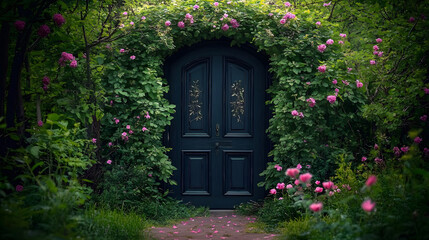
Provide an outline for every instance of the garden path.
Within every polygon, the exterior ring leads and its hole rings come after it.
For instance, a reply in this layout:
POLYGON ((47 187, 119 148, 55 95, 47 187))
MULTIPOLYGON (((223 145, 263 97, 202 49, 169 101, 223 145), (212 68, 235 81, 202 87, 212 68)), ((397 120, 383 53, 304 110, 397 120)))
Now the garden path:
POLYGON ((254 229, 247 224, 255 222, 256 218, 251 216, 243 216, 237 215, 232 211, 210 211, 210 216, 206 217, 200 217, 190 218, 189 220, 180 222, 171 226, 165 227, 152 227, 149 231, 150 236, 154 239, 176 240, 185 240, 190 239, 194 240, 199 239, 229 239, 258 240, 273 239, 277 236, 276 234, 262 233, 255 233, 251 231, 254 229))

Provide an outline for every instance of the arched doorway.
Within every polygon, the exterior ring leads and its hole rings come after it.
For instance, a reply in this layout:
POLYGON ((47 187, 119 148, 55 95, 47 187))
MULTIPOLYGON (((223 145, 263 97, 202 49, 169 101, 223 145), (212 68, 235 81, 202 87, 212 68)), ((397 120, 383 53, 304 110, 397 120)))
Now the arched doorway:
POLYGON ((170 86, 169 98, 170 102, 176 105, 176 112, 168 133, 168 146, 172 148, 169 154, 173 164, 177 168, 172 177, 179 185, 170 187, 170 192, 173 197, 198 206, 207 206, 213 209, 229 209, 238 204, 252 200, 262 199, 265 194, 265 189, 257 187, 257 183, 263 180, 258 174, 265 169, 268 149, 267 138, 265 132, 267 125, 266 90, 268 86, 267 75, 267 65, 264 57, 249 47, 231 47, 227 41, 212 41, 199 44, 185 49, 171 57, 166 62, 165 73, 170 86))

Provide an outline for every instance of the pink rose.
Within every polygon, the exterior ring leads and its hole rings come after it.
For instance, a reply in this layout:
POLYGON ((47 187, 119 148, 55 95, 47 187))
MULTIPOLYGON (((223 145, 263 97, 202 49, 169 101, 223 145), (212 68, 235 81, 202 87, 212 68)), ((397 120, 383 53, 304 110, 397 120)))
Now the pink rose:
POLYGON ((193 8, 195 10, 199 9, 199 6, 198 5, 194 5, 193 8))
POLYGON ((292 178, 296 178, 296 177, 299 173, 300 172, 299 169, 295 168, 290 168, 286 170, 285 174, 290 177, 292 178))
POLYGON ((185 23, 182 21, 181 21, 178 23, 178 27, 183 29, 185 27, 185 23))
POLYGON ((337 80, 335 79, 331 82, 336 85, 337 84, 337 80))
POLYGON ((43 126, 43 121, 39 120, 38 122, 38 126, 41 127, 43 126))
POLYGON ((314 107, 316 103, 315 99, 313 98, 308 98, 310 99, 305 100, 310 103, 309 105, 310 107, 314 107))
POLYGON ((112 119, 114 120, 117 125, 120 121, 120 120, 116 118, 112 119))
POLYGON ((343 38, 344 38, 348 35, 341 33, 340 33, 339 36, 343 38))
POLYGON ((92 139, 92 143, 94 143, 95 144, 97 140, 98 139, 94 138, 92 139))
POLYGON ((429 89, 425 87, 424 89, 424 93, 427 94, 429 94, 429 89))
POLYGON ((127 16, 128 13, 127 12, 123 12, 123 15, 126 16, 127 16))
POLYGON ((405 147, 401 147, 401 151, 405 153, 407 153, 409 151, 409 147, 407 146, 403 146, 405 147))
POLYGON ((114 143, 110 142, 108 144, 109 147, 113 146, 113 144, 114 143))
POLYGON ((213 4, 216 8, 219 4, 218 2, 214 2, 213 4))
POLYGON ((367 159, 367 157, 362 157, 361 160, 363 162, 365 162, 367 159))
POLYGON ((285 187, 288 189, 290 189, 294 187, 290 184, 289 184, 285 187))
POLYGON ((303 116, 305 115, 301 112, 300 111, 298 116, 301 118, 305 117, 303 116))
POLYGON ((19 192, 23 191, 23 186, 21 185, 17 185, 16 187, 16 191, 19 192))
POLYGON ((370 64, 373 65, 377 64, 376 63, 376 61, 374 60, 370 60, 370 64))
POLYGON ((297 110, 292 110, 294 111, 291 111, 292 116, 298 116, 299 114, 297 110))
POLYGON ((334 40, 330 39, 329 38, 326 42, 326 44, 331 45, 334 43, 334 40))
POLYGON ((340 41, 337 42, 340 44, 344 44, 344 42, 340 40, 340 41))
POLYGON ((124 53, 125 51, 125 49, 120 49, 120 53, 124 53))
POLYGON ((277 193, 276 189, 271 189, 269 192, 270 194, 275 195, 277 193))
POLYGON ((381 50, 378 54, 378 57, 382 57, 383 56, 383 52, 381 50))
POLYGON ((318 67, 318 71, 324 73, 326 70, 326 65, 322 65, 318 67))
POLYGON ((282 169, 283 168, 279 165, 277 164, 273 167, 276 168, 277 171, 281 171, 282 169))
POLYGON ((374 45, 373 48, 373 50, 378 51, 379 49, 380 48, 376 45, 374 45))
POLYGON ((339 91, 339 89, 337 88, 334 90, 337 94, 339 91))
POLYGON ((331 96, 327 96, 327 100, 330 101, 328 102, 332 104, 335 103, 336 99, 336 96, 330 95, 331 96))
POLYGON ((347 71, 350 72, 352 71, 352 68, 347 68, 347 71))
POLYGON ((283 4, 287 7, 290 7, 291 5, 291 3, 287 2, 283 4))
POLYGON ((280 24, 285 24, 286 23, 286 19, 282 18, 280 21, 280 24))
POLYGON ((17 21, 16 20, 14 24, 15 28, 19 31, 21 31, 25 28, 25 24, 26 24, 24 21, 18 20, 17 21))
POLYGON ((300 183, 300 182, 297 178, 294 182, 295 185, 299 185, 300 183))
POLYGON ((304 173, 306 174, 301 174, 299 177, 300 181, 304 183, 306 183, 310 181, 311 181, 312 175, 309 173, 304 173))
POLYGON ((318 181, 315 181, 315 184, 318 185, 320 184, 320 181, 316 180, 318 181))
POLYGON ((329 182, 323 182, 322 184, 325 189, 329 189, 333 188, 334 184, 332 181, 327 181, 329 182))
POLYGON ((65 21, 64 17, 60 14, 54 14, 53 16, 53 20, 58 27, 61 27, 65 22, 65 21))
POLYGON ((224 31, 227 31, 229 28, 228 24, 224 24, 221 29, 224 31))
POLYGON ((42 25, 38 30, 37 34, 41 37, 43 37, 41 38, 47 37, 50 32, 50 28, 46 25, 42 25))
POLYGON ((310 82, 306 82, 307 85, 310 85, 312 83, 310 82))
POLYGON ((77 66, 77 62, 78 61, 75 60, 71 61, 71 62, 69 66, 72 68, 76 68, 77 66))
POLYGON ((185 16, 185 18, 189 20, 193 18, 194 17, 190 14, 188 12, 185 16))
POLYGON ((285 189, 285 183, 278 183, 276 187, 276 188, 280 190, 285 189))
POLYGON ((418 137, 417 136, 414 140, 415 143, 419 144, 422 140, 422 138, 418 137))
POLYGON ((136 57, 133 55, 131 56, 130 57, 131 60, 135 60, 136 57))
POLYGON ((145 20, 146 18, 147 17, 143 16, 142 15, 141 20, 145 20))
POLYGON ((378 164, 379 164, 383 163, 383 159, 381 159, 377 157, 373 160, 378 164))
POLYGON ((150 119, 151 118, 148 112, 146 112, 145 117, 146 119, 150 119))
POLYGON ((420 118, 421 121, 427 121, 427 115, 422 115, 420 118))
POLYGON ((165 26, 170 26, 171 24, 171 22, 167 20, 165 23, 165 26))
POLYGON ((370 175, 372 176, 369 176, 365 184, 365 185, 369 187, 373 185, 377 182, 377 177, 374 175, 370 175))
POLYGON ((378 144, 374 144, 374 149, 376 150, 380 149, 379 148, 378 144))
POLYGON ((105 162, 110 165, 112 163, 112 159, 111 161, 110 159, 105 162))
POLYGON ((376 41, 377 43, 381 43, 382 41, 382 39, 381 38, 377 38, 376 41))
POLYGON ((314 203, 310 205, 309 208, 311 211, 316 212, 320 212, 322 210, 323 206, 323 204, 321 203, 314 203))
POLYGON ((363 83, 358 80, 356 80, 356 87, 359 88, 363 87, 363 83))
POLYGON ((366 201, 362 202, 361 206, 363 210, 367 212, 371 212, 374 208, 375 206, 375 202, 374 204, 371 200, 367 199, 369 200, 364 200, 366 201))
POLYGON ((315 25, 320 26, 321 24, 321 22, 319 21, 315 23, 317 24, 315 25))
POLYGON ((131 128, 129 124, 128 126, 127 124, 126 129, 130 130, 131 128))
POLYGON ((316 187, 315 192, 319 193, 323 192, 323 188, 319 187, 316 187))
POLYGON ((143 127, 142 130, 144 132, 148 130, 146 127, 143 127))
POLYGON ((302 169, 302 167, 300 163, 298 163, 296 167, 298 169, 302 169))
POLYGON ((131 21, 130 24, 132 27, 134 24, 134 22, 131 21))
POLYGON ((238 28, 240 26, 238 22, 236 21, 238 20, 233 19, 232 18, 230 22, 233 28, 238 28))
POLYGON ((318 51, 322 53, 326 50, 326 45, 324 44, 320 44, 322 45, 318 45, 318 51))

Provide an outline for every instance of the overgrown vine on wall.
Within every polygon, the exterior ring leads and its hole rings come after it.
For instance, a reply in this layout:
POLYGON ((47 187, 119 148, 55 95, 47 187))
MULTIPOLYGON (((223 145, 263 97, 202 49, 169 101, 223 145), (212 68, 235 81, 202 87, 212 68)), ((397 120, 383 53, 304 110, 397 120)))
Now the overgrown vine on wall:
POLYGON ((272 187, 283 173, 275 169, 273 165, 294 166, 299 163, 310 168, 321 177, 329 176, 335 164, 335 157, 342 152, 360 152, 356 148, 362 137, 356 129, 363 128, 365 123, 359 117, 360 107, 364 102, 362 85, 358 85, 354 74, 350 72, 341 52, 348 46, 347 37, 332 31, 331 24, 318 17, 321 13, 282 5, 270 5, 255 1, 218 3, 210 2, 178 1, 168 6, 162 5, 136 11, 123 13, 120 26, 131 33, 113 44, 113 51, 107 52, 106 77, 103 83, 107 96, 103 126, 103 138, 104 158, 112 161, 107 167, 104 189, 105 196, 115 196, 119 199, 136 199, 155 195, 158 180, 173 184, 169 179, 175 169, 166 155, 167 149, 162 144, 162 135, 165 128, 170 122, 174 107, 163 96, 169 91, 167 82, 163 77, 163 60, 182 47, 206 40, 224 38, 231 38, 231 45, 250 43, 270 56, 270 71, 275 79, 268 91, 272 97, 269 101, 273 115, 267 131, 274 145, 267 168, 262 174, 266 179, 260 186, 272 187), (142 118, 147 111, 151 118, 142 118))

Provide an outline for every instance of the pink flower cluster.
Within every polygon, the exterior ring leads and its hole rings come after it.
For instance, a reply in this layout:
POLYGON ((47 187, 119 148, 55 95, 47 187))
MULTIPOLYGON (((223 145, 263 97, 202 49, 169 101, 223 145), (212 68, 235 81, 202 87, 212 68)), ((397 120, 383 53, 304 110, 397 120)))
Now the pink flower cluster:
POLYGON ((17 21, 16 20, 14 24, 15 28, 19 31, 21 31, 25 28, 25 24, 26 24, 24 21, 18 20, 17 21))
POLYGON ((294 110, 292 111, 291 112, 292 116, 300 116, 298 117, 303 118, 304 116, 305 115, 301 112, 296 111, 298 110, 294 110))
POLYGON ((295 15, 289 12, 287 13, 286 13, 280 21, 280 24, 284 24, 286 23, 288 19, 295 19, 296 17, 295 15))
POLYGON ((326 65, 322 65, 318 67, 318 71, 322 73, 324 73, 325 72, 327 68, 326 65))
POLYGON ((281 171, 282 169, 283 168, 279 165, 277 163, 274 167, 277 171, 281 171))
POLYGON ((363 87, 363 83, 358 80, 356 80, 356 87, 359 88, 363 87))
POLYGON ((316 103, 315 99, 313 98, 308 98, 306 101, 311 104, 309 104, 310 107, 314 107, 316 103))
POLYGON ((49 77, 45 76, 44 76, 42 80, 43 86, 44 87, 42 87, 45 92, 47 91, 48 87, 49 83, 50 85, 50 81, 49 77))
POLYGON ((42 38, 43 38, 48 36, 50 32, 50 28, 46 25, 43 25, 39 27, 37 34, 42 38))
POLYGON ((330 103, 332 104, 335 103, 336 99, 336 96, 330 95, 326 97, 328 98, 327 99, 329 102, 330 103))
POLYGON ((76 68, 77 66, 77 60, 76 62, 74 55, 70 53, 62 52, 61 57, 59 60, 59 62, 60 66, 64 67, 66 64, 66 62, 70 61, 69 67, 76 68))
POLYGON ((55 24, 59 27, 61 27, 65 22, 65 21, 64 17, 60 14, 54 14, 53 16, 53 20, 55 24))

